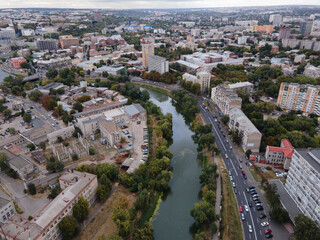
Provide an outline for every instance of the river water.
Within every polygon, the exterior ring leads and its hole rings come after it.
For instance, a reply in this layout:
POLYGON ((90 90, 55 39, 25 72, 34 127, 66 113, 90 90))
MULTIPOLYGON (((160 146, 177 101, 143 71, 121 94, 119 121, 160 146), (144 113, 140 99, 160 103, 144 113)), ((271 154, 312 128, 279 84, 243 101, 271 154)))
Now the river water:
POLYGON ((198 195, 201 188, 199 181, 199 174, 200 176, 202 166, 197 162, 197 146, 193 141, 191 137, 193 133, 185 122, 183 116, 177 112, 171 101, 171 98, 163 94, 151 90, 147 90, 150 94, 150 101, 160 107, 163 114, 171 113, 173 117, 173 142, 170 148, 171 151, 174 155, 171 161, 171 164, 173 168, 173 177, 169 183, 171 190, 165 199, 161 202, 159 210, 152 223, 154 228, 154 235, 156 240, 188 240, 192 238, 192 235, 189 230, 194 221, 190 214, 190 210, 194 207, 194 203, 199 202, 198 195))

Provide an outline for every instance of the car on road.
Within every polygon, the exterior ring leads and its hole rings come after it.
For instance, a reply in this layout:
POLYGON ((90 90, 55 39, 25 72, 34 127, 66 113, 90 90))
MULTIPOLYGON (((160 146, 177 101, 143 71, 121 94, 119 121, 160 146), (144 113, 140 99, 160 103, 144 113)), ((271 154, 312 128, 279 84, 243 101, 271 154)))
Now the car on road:
POLYGON ((246 174, 245 176, 244 174, 243 177, 246 181, 247 178, 246 174))
POLYGON ((236 186, 235 182, 232 182, 232 183, 233 188, 237 187, 236 186))
POLYGON ((251 234, 253 231, 253 230, 251 225, 248 225, 248 229, 251 234))
POLYGON ((244 213, 241 213, 241 218, 243 222, 245 219, 245 217, 244 213))
POLYGON ((267 234, 264 236, 268 239, 273 237, 274 236, 270 233, 268 234, 267 234))
POLYGON ((255 189, 255 186, 250 186, 248 187, 251 191, 251 189, 255 189))
POLYGON ((239 158, 239 162, 242 163, 242 159, 239 158))
POLYGON ((239 168, 242 169, 242 165, 240 163, 239 168))
POLYGON ((230 180, 233 181, 233 177, 231 176, 230 175, 230 180))
POLYGON ((266 218, 266 215, 263 213, 262 212, 259 216, 260 219, 266 218))
POLYGON ((268 234, 272 232, 272 230, 271 229, 267 229, 265 232, 265 234, 268 234))
POLYGON ((242 212, 243 212, 242 206, 239 206, 239 211, 242 212))
POLYGON ((230 149, 232 149, 232 146, 230 146, 230 149))
POLYGON ((261 205, 257 205, 259 206, 256 206, 256 210, 258 211, 262 211, 264 209, 261 205))
POLYGON ((232 175, 231 170, 228 171, 230 172, 228 172, 230 176, 232 175))
POLYGON ((261 225, 263 227, 270 225, 269 224, 269 222, 262 222, 261 225))
POLYGON ((249 209, 248 205, 244 205, 245 209, 245 211, 247 211, 248 213, 249 209))
POLYGON ((225 157, 228 158, 228 156, 229 155, 225 154, 225 157))
POLYGON ((234 188, 234 193, 237 194, 238 192, 236 188, 234 188))
POLYGON ((255 191, 253 191, 249 194, 254 195, 258 193, 255 191))
POLYGON ((249 207, 252 207, 252 203, 250 202, 248 202, 249 207))

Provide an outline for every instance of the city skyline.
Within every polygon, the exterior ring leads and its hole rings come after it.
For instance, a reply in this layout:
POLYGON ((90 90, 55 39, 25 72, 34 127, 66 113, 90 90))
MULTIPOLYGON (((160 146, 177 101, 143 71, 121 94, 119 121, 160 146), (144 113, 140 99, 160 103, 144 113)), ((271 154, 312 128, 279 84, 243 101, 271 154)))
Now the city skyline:
POLYGON ((246 1, 242 0, 238 1, 234 0, 218 0, 214 1, 206 0, 199 1, 189 0, 179 0, 175 1, 169 0, 162 0, 152 1, 144 0, 140 1, 132 0, 96 0, 90 1, 84 0, 80 0, 76 2, 72 1, 65 1, 59 0, 55 1, 51 0, 39 1, 35 1, 27 0, 22 2, 15 0, 9 0, 2 4, 2 8, 52 8, 53 5, 56 8, 89 8, 94 9, 98 8, 105 9, 164 9, 187 8, 203 8, 226 7, 239 7, 262 6, 269 6, 302 5, 320 5, 319 0, 311 0, 307 1, 299 0, 292 0, 294 1, 286 0, 282 1, 280 5, 277 0, 271 0, 267 2, 258 2, 254 0, 250 0, 246 1))

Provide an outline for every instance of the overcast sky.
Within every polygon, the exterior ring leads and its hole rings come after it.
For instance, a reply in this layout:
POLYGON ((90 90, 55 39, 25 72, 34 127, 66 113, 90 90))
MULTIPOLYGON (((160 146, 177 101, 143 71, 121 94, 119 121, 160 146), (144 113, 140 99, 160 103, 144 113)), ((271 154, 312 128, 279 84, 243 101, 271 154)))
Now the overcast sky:
POLYGON ((0 8, 23 8, 34 7, 57 8, 110 8, 125 9, 148 8, 193 8, 216 7, 250 6, 283 5, 320 5, 320 0, 248 0, 0 0, 0 8))

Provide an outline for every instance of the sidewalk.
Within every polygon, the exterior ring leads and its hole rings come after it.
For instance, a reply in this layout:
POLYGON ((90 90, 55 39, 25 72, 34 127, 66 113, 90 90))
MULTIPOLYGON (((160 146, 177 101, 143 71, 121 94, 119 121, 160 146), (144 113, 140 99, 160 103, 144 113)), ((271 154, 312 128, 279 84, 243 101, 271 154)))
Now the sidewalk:
MULTIPOLYGON (((216 191, 216 196, 215 213, 216 215, 220 214, 221 198, 221 180, 220 173, 216 183, 217 184, 216 191)), ((212 240, 218 240, 218 235, 220 222, 218 219, 217 224, 217 233, 212 236, 212 240)), ((216 155, 213 156, 214 160, 214 162, 218 167, 217 157, 216 155)))

